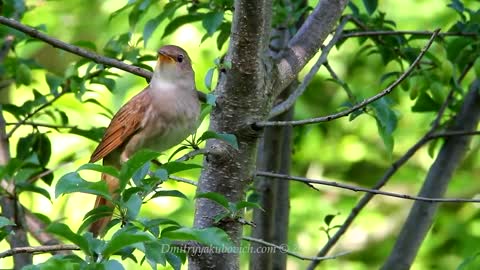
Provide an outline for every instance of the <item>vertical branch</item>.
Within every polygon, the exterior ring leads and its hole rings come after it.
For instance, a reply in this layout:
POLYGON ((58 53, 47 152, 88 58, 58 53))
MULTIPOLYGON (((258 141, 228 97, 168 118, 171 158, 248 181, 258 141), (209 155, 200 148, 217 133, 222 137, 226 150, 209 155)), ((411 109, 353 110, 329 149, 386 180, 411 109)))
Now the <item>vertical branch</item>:
MULTIPOLYGON (((5 190, 6 195, 2 196, 1 201, 2 215, 15 223, 7 240, 12 248, 23 247, 29 246, 26 230, 24 228, 23 209, 20 207, 16 197, 14 188, 11 184, 7 184, 5 188, 2 186, 5 190)), ((5 120, 2 113, 0 111, 0 165, 5 165, 10 161, 9 142, 6 134, 5 125, 5 120)), ((22 269, 24 266, 32 264, 32 254, 16 254, 13 256, 14 262, 14 269, 22 269)), ((1 179, 2 183, 9 183, 5 180, 1 179)))
MULTIPOLYGON (((25 227, 25 221, 23 217, 23 210, 19 203, 15 194, 15 186, 4 179, 0 179, 1 183, 1 188, 5 190, 5 195, 1 197, 0 203, 2 210, 2 215, 15 223, 7 239, 11 248, 24 247, 28 247, 29 243, 27 237, 27 233, 25 227)), ((6 165, 10 161, 9 140, 6 131, 6 123, 2 112, 0 110, 0 165, 6 165)), ((32 264, 32 254, 16 254, 13 256, 14 264, 14 269, 21 269, 25 266, 32 264)), ((13 35, 7 35, 0 49, 0 64, 3 63, 13 45, 15 38, 13 35)), ((8 100, 8 92, 5 88, 1 93, 2 97, 0 99, 3 101, 8 100)), ((16 10, 13 15, 13 19, 17 19, 22 15, 16 10)))
MULTIPOLYGON (((270 177, 257 177, 254 184, 256 193, 259 195, 259 203, 262 209, 254 209, 253 220, 256 226, 252 230, 252 237, 281 246, 288 242, 289 207, 290 207, 289 188, 289 181, 279 181, 270 177)), ((283 127, 270 127, 266 128, 258 149, 257 164, 257 169, 262 170, 287 174, 290 174, 290 167, 292 136, 292 126, 285 126, 283 127)), ((250 257, 250 269, 278 269, 286 269, 286 264, 287 254, 278 250, 274 253, 252 253, 250 257)), ((293 106, 287 111, 274 118, 275 119, 293 119, 293 106)), ((287 98, 296 87, 297 83, 292 83, 278 98, 287 98)), ((256 243, 252 243, 253 250, 264 245, 256 243)))
MULTIPOLYGON (((385 263, 382 268, 392 270, 409 269, 422 243, 432 224, 438 208, 438 203, 432 203, 416 201, 413 206, 388 259, 385 263)), ((466 154, 471 138, 470 136, 455 136, 447 138, 432 166, 431 166, 421 190, 418 195, 426 197, 443 197, 454 172, 466 154)), ((465 96, 464 103, 452 126, 446 131, 459 131, 474 130, 478 124, 480 119, 480 96, 479 92, 480 80, 477 79, 471 86, 467 95, 465 96)))

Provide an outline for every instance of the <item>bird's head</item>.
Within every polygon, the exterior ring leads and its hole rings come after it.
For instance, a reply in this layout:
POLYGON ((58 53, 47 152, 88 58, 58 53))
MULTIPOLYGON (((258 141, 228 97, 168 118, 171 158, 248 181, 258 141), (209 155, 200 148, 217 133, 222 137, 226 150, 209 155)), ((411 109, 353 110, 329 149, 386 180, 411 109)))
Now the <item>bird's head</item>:
POLYGON ((185 50, 177 46, 173 45, 165 45, 160 48, 157 52, 158 54, 156 66, 154 72, 154 79, 159 79, 165 82, 178 83, 178 81, 194 82, 194 73, 192 67, 191 60, 185 50))

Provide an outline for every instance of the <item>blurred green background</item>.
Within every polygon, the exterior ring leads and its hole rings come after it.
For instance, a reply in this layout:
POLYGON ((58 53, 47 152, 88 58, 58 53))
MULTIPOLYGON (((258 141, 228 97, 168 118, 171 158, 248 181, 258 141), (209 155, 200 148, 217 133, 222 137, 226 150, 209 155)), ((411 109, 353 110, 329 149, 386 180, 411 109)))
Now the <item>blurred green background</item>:
MULTIPOLYGON (((352 121, 344 118, 331 122, 295 128, 292 174, 317 179, 325 179, 368 187, 374 184, 390 166, 391 162, 400 156, 427 131, 434 113, 411 113, 412 102, 406 92, 399 89, 390 95, 399 120, 394 136, 395 140, 393 155, 389 155, 379 135, 374 118, 363 115, 352 121)), ((103 48, 111 36, 133 31, 132 45, 152 53, 162 44, 176 44, 185 48, 192 57, 198 89, 206 91, 204 78, 208 69, 214 66, 214 60, 226 51, 218 51, 214 37, 200 43, 204 32, 199 22, 183 26, 165 39, 160 39, 167 20, 155 31, 146 48, 135 42, 142 34, 144 23, 161 11, 162 4, 154 5, 140 22, 137 29, 129 29, 127 11, 109 20, 110 14, 125 5, 127 1, 115 0, 82 0, 60 1, 31 0, 26 2, 29 10, 21 21, 30 26, 45 25, 49 35, 70 43, 86 40, 92 42, 99 48, 103 48)), ((377 269, 387 257, 412 203, 406 200, 377 196, 364 210, 331 254, 348 251, 349 255, 322 263, 320 269, 377 269)), ((320 193, 302 184, 291 182, 291 211, 288 247, 294 252, 313 257, 328 239, 321 229, 325 215, 336 214, 333 225, 340 225, 362 194, 330 187, 319 187, 320 193)), ((455 269, 465 258, 480 252, 480 223, 478 207, 473 204, 442 204, 431 231, 424 242, 412 269, 455 269)), ((358 40, 350 39, 338 50, 333 48, 328 61, 358 97, 369 97, 386 87, 386 82, 380 82, 381 75, 399 68, 396 64, 384 66, 379 55, 368 55, 359 52, 358 40)), ((386 13, 387 18, 395 21, 399 30, 433 30, 439 26, 445 31, 458 19, 458 15, 446 5, 451 1, 441 0, 379 0, 379 10, 386 13)), ((93 203, 94 196, 78 193, 49 200, 42 196, 22 193, 20 200, 34 212, 39 212, 54 220, 62 220, 75 230, 93 203)), ((335 82, 327 81, 329 74, 323 67, 295 108, 295 118, 301 119, 333 113, 348 99, 345 93, 335 82)), ((55 179, 87 162, 97 143, 79 136, 49 130, 48 135, 52 142, 53 152, 48 168, 56 168, 55 179)), ((168 189, 180 189, 190 200, 166 197, 154 199, 143 210, 143 215, 171 218, 186 226, 192 225, 195 188, 188 185, 169 181, 164 187, 168 189)), ((479 140, 473 139, 470 154, 456 172, 447 193, 448 197, 472 198, 480 192, 480 161, 478 156, 479 140)), ((405 194, 416 194, 433 160, 424 147, 396 174, 384 189, 405 194)), ((33 59, 60 77, 78 57, 40 42, 30 42, 17 45, 15 53, 20 57, 33 59)), ((85 94, 85 99, 94 98, 115 112, 130 97, 147 85, 144 79, 118 70, 119 76, 113 94, 103 86, 93 84, 88 87, 96 92, 85 94)), ((53 105, 67 113, 71 124, 86 128, 105 126, 110 122, 95 105, 82 103, 68 94, 53 105)), ((44 93, 48 92, 43 69, 33 70, 33 83, 29 86, 11 87, 10 102, 19 105, 33 97, 32 88, 44 93)), ((287 269, 303 269, 309 263, 289 256, 287 269)), ((18 139, 31 131, 30 127, 22 127, 11 141, 12 157, 18 139)), ((195 170, 179 175, 197 181, 200 170, 195 170)), ((434 45, 430 51, 443 60, 446 51, 434 45)), ((11 267, 11 259, 0 260, 0 269, 11 267)), ((128 261, 126 269, 150 269, 146 264, 142 268, 128 261)), ((466 5, 477 9, 480 1, 466 1, 466 5)), ((34 256, 35 263, 41 262, 51 255, 34 256)), ((85 174, 86 179, 97 180, 98 174, 85 174)), ((249 265, 245 254, 242 261, 242 270, 249 265)), ((9 249, 4 240, 0 245, 0 250, 9 249)), ((14 122, 14 118, 6 114, 7 122, 14 122)), ((415 41, 422 47, 426 39, 415 41)), ((44 186, 54 195, 53 187, 44 186)), ((206 130, 208 123, 204 122, 201 129, 206 130)), ((352 1, 361 6, 361 1, 352 1)), ((311 64, 302 73, 303 77, 311 64)))

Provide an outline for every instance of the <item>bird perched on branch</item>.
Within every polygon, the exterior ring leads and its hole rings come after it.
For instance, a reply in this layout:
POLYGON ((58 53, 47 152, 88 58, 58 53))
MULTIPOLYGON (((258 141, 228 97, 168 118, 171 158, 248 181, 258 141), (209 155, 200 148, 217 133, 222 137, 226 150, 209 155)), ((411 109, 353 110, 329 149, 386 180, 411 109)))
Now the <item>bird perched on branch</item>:
MULTIPOLYGON (((111 121, 100 143, 92 154, 90 162, 95 162, 103 158, 103 164, 120 169, 122 163, 126 161, 140 149, 149 149, 160 152, 168 149, 179 143, 196 130, 200 107, 195 85, 194 74, 189 56, 182 48, 172 45, 167 45, 159 48, 157 63, 150 82, 148 86, 124 105, 116 114, 111 121)), ((102 180, 106 181, 109 191, 114 199, 118 194, 119 182, 117 178, 102 173, 102 180)), ((90 225, 89 230, 96 236, 101 235, 112 216, 99 219, 90 225)), ((105 205, 113 208, 113 204, 102 197, 98 196, 95 203, 95 208, 105 205)))

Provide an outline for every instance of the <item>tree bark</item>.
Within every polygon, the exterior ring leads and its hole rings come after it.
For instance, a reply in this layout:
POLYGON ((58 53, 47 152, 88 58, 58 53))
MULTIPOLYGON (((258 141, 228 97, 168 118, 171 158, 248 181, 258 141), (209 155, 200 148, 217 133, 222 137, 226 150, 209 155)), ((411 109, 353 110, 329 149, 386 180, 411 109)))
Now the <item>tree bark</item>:
MULTIPOLYGON (((217 97, 216 104, 210 116, 210 129, 217 132, 235 134, 240 149, 235 149, 226 143, 216 140, 210 140, 206 145, 208 153, 204 160, 204 167, 197 188, 197 193, 214 192, 222 194, 231 202, 237 202, 244 199, 247 188, 252 181, 255 169, 257 146, 261 131, 253 128, 252 124, 267 118, 274 99, 280 93, 292 82, 298 73, 318 50, 340 16, 348 1, 328 0, 320 1, 301 29, 301 34, 293 38, 294 42, 290 42, 284 57, 274 61, 266 57, 271 26, 272 0, 239 0, 235 2, 230 42, 225 61, 231 62, 232 67, 221 73, 215 93, 217 97)), ((215 226, 225 230, 238 248, 242 232, 241 224, 235 220, 223 220, 214 225, 214 218, 224 210, 210 199, 196 199, 194 226, 200 228, 215 226)), ((189 269, 239 269, 239 253, 199 253, 189 255, 189 269)))
MULTIPOLYGON (((410 269, 412 263, 420 247, 434 220, 435 215, 438 208, 438 203, 431 203, 416 201, 413 206, 389 257, 381 269, 396 270, 403 270, 410 269)), ((437 198, 443 197, 454 172, 466 154, 470 142, 471 136, 448 137, 428 173, 425 182, 418 196, 437 198)), ((480 97, 479 93, 480 81, 477 79, 471 86, 463 105, 453 124, 447 131, 467 131, 474 130, 477 126, 480 119, 480 97)))
MULTIPOLYGON (((254 209, 253 220, 255 226, 252 230, 252 237, 281 246, 285 246, 288 242, 288 230, 290 205, 289 194, 289 181, 280 181, 267 177, 257 177, 255 181, 255 191, 259 196, 259 204, 262 209, 254 209)), ((266 128, 258 149, 258 157, 257 168, 260 170, 280 173, 285 174, 289 174, 290 170, 292 134, 292 127, 288 126, 282 127, 270 127, 266 128)), ((276 270, 286 269, 287 254, 278 250, 274 253, 264 252, 250 254, 250 269, 278 269, 276 270)), ((289 111, 274 118, 274 120, 291 120, 293 116, 293 107, 289 111)), ((293 83, 283 94, 287 96, 295 89, 297 84, 293 83)), ((263 247, 263 245, 256 243, 251 243, 252 250, 263 247)))

